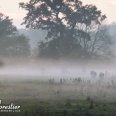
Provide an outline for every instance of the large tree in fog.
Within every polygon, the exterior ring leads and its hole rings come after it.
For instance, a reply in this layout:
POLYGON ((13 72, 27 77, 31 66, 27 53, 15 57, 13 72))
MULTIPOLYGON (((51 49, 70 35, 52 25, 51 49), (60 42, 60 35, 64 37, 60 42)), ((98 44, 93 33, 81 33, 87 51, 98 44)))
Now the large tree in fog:
POLYGON ((3 15, 5 14, 0 13, 0 37, 2 37, 8 35, 13 35, 17 33, 17 29, 16 28, 13 24, 12 19, 11 19, 7 16, 3 15))
MULTIPOLYGON (((47 30, 47 33, 46 40, 49 40, 45 42, 40 42, 40 47, 39 45, 40 51, 40 55, 45 57, 48 56, 53 57, 68 56, 72 57, 73 55, 78 58, 82 58, 83 57, 82 52, 85 51, 86 47, 85 47, 81 44, 80 43, 80 36, 82 41, 83 38, 84 43, 85 45, 87 41, 91 41, 91 38, 90 31, 85 30, 94 23, 96 25, 100 25, 102 21, 104 21, 106 17, 105 15, 102 15, 101 11, 96 8, 96 6, 91 5, 87 5, 83 6, 82 2, 78 0, 31 0, 27 3, 20 3, 20 7, 25 8, 23 9, 27 10, 27 14, 25 18, 24 16, 24 20, 23 24, 25 24, 27 28, 31 28, 38 29, 47 30), (80 29, 80 25, 82 28, 82 24, 84 29, 80 29)), ((89 28, 90 30, 92 29, 90 28, 89 28)))

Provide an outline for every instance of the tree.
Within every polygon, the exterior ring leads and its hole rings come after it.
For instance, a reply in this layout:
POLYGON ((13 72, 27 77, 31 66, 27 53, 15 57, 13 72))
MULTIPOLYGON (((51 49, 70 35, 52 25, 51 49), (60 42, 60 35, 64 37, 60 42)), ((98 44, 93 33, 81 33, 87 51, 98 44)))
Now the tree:
POLYGON ((96 59, 99 55, 99 57, 108 55, 110 53, 110 45, 112 44, 111 39, 111 35, 107 34, 107 30, 103 24, 106 18, 106 15, 102 15, 102 11, 98 10, 96 6, 89 4, 91 5, 83 5, 81 1, 77 0, 31 0, 27 3, 21 3, 18 5, 27 11, 27 14, 25 18, 24 16, 24 22, 21 24, 25 24, 27 29, 28 28, 47 30, 46 42, 40 42, 39 49, 40 47, 40 55, 44 57, 51 57, 55 56, 55 58, 62 57, 75 57, 82 60, 82 62, 84 61, 88 62, 89 60, 96 59))
MULTIPOLYGON (((89 25, 93 22, 97 23, 95 24, 100 24, 102 20, 103 20, 107 17, 104 15, 102 15, 100 10, 97 10, 96 6, 90 5, 83 6, 81 1, 77 0, 36 0, 30 0, 29 3, 21 3, 18 5, 28 11, 27 15, 24 19, 24 22, 21 24, 26 24, 26 27, 29 28, 39 29, 40 28, 43 30, 47 30, 47 35, 46 39, 49 39, 56 40, 55 43, 57 45, 56 48, 59 49, 61 54, 68 54, 72 46, 73 46, 74 40, 77 36, 75 38, 74 33, 76 28, 77 29, 78 24, 82 24, 89 25)), ((81 31, 82 35, 89 37, 89 35, 88 34, 81 31)))
POLYGON ((97 60, 98 61, 103 61, 101 62, 108 60, 110 60, 113 56, 112 48, 113 42, 113 38, 110 34, 108 30, 107 26, 106 26, 103 24, 97 24, 97 25, 93 23, 92 24, 88 26, 84 25, 80 25, 79 29, 76 31, 82 31, 88 33, 89 37, 89 40, 83 37, 82 37, 81 33, 78 37, 78 44, 80 44, 82 48, 81 55, 81 60, 83 64, 83 70, 86 70, 86 66, 89 62, 97 60))
POLYGON ((0 13, 0 37, 6 36, 9 35, 13 35, 17 33, 17 29, 16 28, 12 23, 12 19, 9 19, 9 17, 4 15, 5 14, 0 13))
POLYGON ((29 57, 30 55, 30 48, 29 39, 23 35, 16 35, 12 36, 6 36, 1 38, 0 41, 0 55, 6 57, 10 57, 12 58, 15 57, 13 58, 18 57, 29 57))

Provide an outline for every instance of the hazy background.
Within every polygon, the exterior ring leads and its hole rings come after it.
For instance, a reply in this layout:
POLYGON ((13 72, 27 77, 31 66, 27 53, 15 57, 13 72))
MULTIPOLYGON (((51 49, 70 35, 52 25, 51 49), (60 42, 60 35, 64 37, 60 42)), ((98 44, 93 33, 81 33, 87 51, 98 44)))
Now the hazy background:
MULTIPOLYGON (((46 35, 46 32, 41 30, 25 29, 25 28, 24 24, 22 27, 21 23, 23 22, 23 17, 26 16, 26 11, 21 8, 19 8, 19 3, 22 2, 27 2, 30 0, 3 0, 5 1, 0 1, 0 12, 1 12, 6 15, 7 15, 14 20, 13 21, 14 24, 18 29, 19 34, 23 34, 30 39, 29 43, 31 48, 30 47, 32 54, 33 52, 32 57, 35 58, 38 54, 38 50, 37 46, 38 46, 37 42, 44 39, 46 35)), ((45 60, 45 61, 36 61, 32 59, 21 59, 17 62, 16 58, 14 61, 12 58, 8 58, 8 56, 5 60, 3 57, 3 59, 7 65, 8 63, 9 65, 10 66, 5 69, 5 67, 3 72, 7 70, 10 74, 12 72, 11 69, 12 69, 14 73, 16 69, 17 71, 16 73, 19 74, 21 70, 24 72, 25 71, 26 71, 26 75, 30 68, 34 70, 39 68, 40 74, 42 74, 42 70, 44 70, 40 68, 44 68, 45 71, 48 76, 49 72, 50 71, 53 70, 53 69, 49 67, 54 67, 54 69, 55 70, 51 72, 55 72, 55 71, 59 74, 61 73, 62 75, 62 69, 67 67, 67 69, 67 70, 70 70, 68 75, 72 75, 72 72, 74 75, 74 72, 72 70, 73 69, 76 72, 79 68, 79 72, 81 72, 81 67, 79 63, 74 61, 74 62, 65 61, 65 62, 61 60, 62 61, 53 61, 50 65, 50 61, 45 60), (16 62, 15 65, 12 63, 16 62), (36 66, 34 65, 33 65, 35 62, 36 66), (21 69, 17 69, 20 67, 21 69), (71 69, 68 69, 69 66, 70 68, 71 69), (39 63, 42 62, 41 64, 39 63), (73 66, 72 68, 70 67, 73 66), (28 66, 28 71, 27 69, 28 66), (36 63, 38 62, 38 64, 36 63), (62 67, 61 65, 62 63, 62 67), (35 66, 35 68, 33 67, 35 66), (47 70, 49 69, 49 71, 47 70), (11 68, 12 67, 14 68, 11 68)), ((96 5, 98 9, 102 11, 102 14, 106 14, 107 17, 106 22, 109 33, 113 36, 114 43, 112 47, 114 54, 116 55, 116 34, 116 23, 113 22, 116 22, 116 12, 115 14, 116 8, 116 0, 81 0, 85 6, 85 4, 91 4, 96 5)), ((105 67, 106 64, 104 62, 102 63, 95 62, 94 65, 95 65, 99 64, 100 66, 95 67, 95 71, 96 70, 100 69, 101 71, 104 67, 109 70, 111 68, 115 70, 115 64, 109 64, 107 65, 109 66, 105 67)), ((89 71, 94 68, 93 64, 91 64, 90 66, 89 64, 90 69, 87 71, 89 71)), ((33 74, 36 74, 38 70, 36 70, 36 73, 31 70, 33 74)), ((113 58, 112 60, 114 60, 113 58)), ((75 74, 76 76, 76 73, 75 74)))

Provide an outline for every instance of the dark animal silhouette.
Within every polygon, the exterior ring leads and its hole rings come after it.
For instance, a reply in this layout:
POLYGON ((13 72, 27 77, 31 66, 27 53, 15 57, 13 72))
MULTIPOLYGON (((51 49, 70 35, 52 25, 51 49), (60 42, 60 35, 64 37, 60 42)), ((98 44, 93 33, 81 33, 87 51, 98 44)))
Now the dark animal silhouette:
POLYGON ((93 78, 97 77, 97 73, 95 71, 91 71, 90 74, 92 78, 93 78))

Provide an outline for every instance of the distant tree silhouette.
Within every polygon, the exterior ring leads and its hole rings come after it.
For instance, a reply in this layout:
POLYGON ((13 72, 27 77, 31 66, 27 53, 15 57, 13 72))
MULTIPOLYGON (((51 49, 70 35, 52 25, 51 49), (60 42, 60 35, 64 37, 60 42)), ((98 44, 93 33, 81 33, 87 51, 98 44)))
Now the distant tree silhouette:
MULTIPOLYGON (((103 54, 106 53, 105 49, 100 49, 103 48, 106 44, 106 46, 111 44, 110 39, 112 39, 108 35, 106 30, 102 28, 103 21, 106 19, 106 15, 102 15, 102 11, 98 10, 96 6, 89 4, 91 5, 83 5, 81 1, 77 0, 31 0, 27 3, 19 3, 19 6, 26 10, 28 12, 26 16, 24 18, 24 22, 21 24, 25 24, 27 29, 28 28, 47 30, 46 42, 40 42, 39 45, 39 55, 43 57, 49 57, 56 58, 68 56, 69 58, 74 57, 83 60, 90 60, 94 56, 101 55, 101 50, 103 54), (99 39, 100 44, 96 43, 99 39), (103 38, 104 35, 104 40, 103 38)), ((107 53, 111 50, 107 49, 107 53)))
POLYGON ((0 55, 6 57, 13 57, 11 58, 20 57, 29 57, 30 55, 30 47, 29 40, 26 36, 22 35, 14 35, 12 36, 6 36, 1 38, 0 41, 0 55))
POLYGON ((17 33, 17 29, 16 28, 13 24, 12 19, 11 19, 7 16, 3 15, 5 14, 0 13, 0 37, 6 36, 9 35, 13 35, 17 33))

